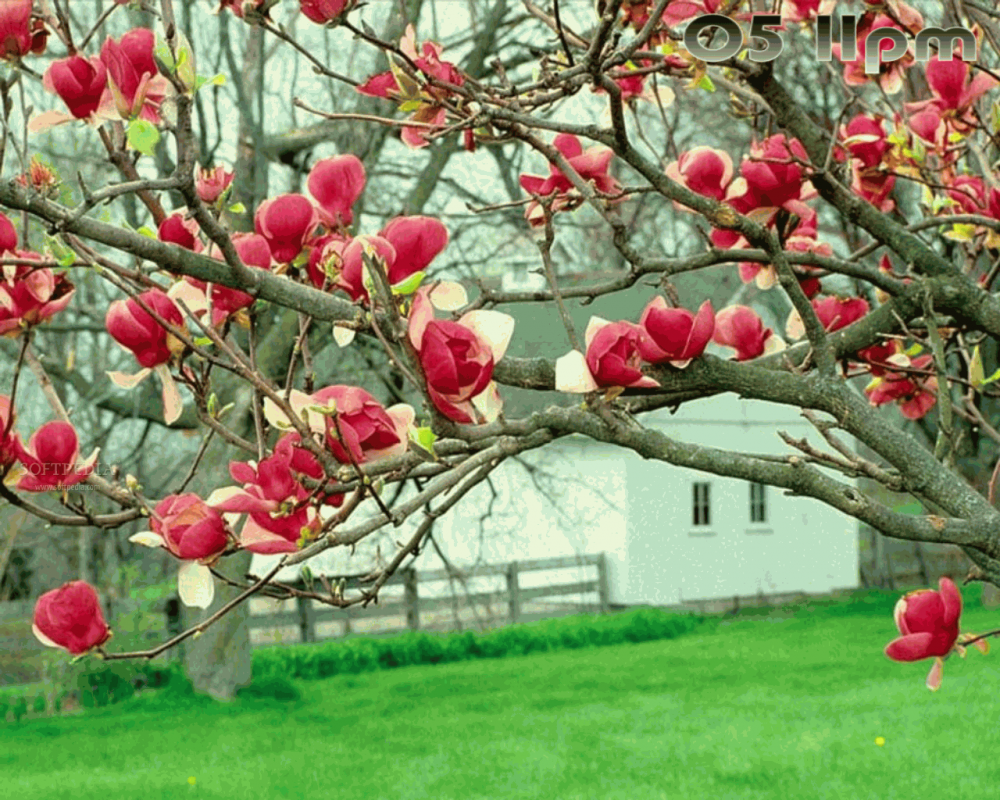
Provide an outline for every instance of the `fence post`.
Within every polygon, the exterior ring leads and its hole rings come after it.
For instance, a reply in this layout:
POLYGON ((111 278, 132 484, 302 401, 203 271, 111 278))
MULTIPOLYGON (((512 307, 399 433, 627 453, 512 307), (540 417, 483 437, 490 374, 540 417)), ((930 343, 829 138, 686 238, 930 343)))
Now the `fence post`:
POLYGON ((519 622, 521 610, 520 605, 519 582, 519 571, 517 560, 509 562, 506 574, 507 588, 509 599, 509 616, 511 625, 519 622))
POLYGON ((609 613, 610 607, 609 584, 606 552, 599 553, 597 564, 598 578, 598 591, 599 597, 600 613, 605 614, 609 613))
POLYGON ((416 570, 411 567, 403 571, 404 593, 404 600, 406 608, 407 624, 408 628, 412 630, 419 630, 419 611, 418 578, 416 570))
POLYGON ((300 642, 312 642, 316 640, 314 607, 310 598, 300 596, 296 598, 299 616, 300 638, 300 642))

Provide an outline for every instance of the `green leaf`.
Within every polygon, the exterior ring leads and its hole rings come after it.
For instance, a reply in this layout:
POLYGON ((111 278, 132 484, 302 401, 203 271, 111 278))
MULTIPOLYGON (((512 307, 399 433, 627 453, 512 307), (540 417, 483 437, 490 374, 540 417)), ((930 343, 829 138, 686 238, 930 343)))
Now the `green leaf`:
POLYGON ((152 156, 154 148, 160 139, 160 132, 153 124, 146 120, 135 119, 128 124, 127 133, 127 140, 129 147, 145 155, 152 156))
POLYGON ((426 271, 421 271, 414 274, 408 278, 392 286, 391 288, 393 295, 408 295, 414 293, 419 287, 426 275, 426 271))
POLYGON ((147 226, 141 226, 136 232, 151 239, 158 239, 157 233, 147 226))
POLYGON ((210 77, 204 76, 196 76, 194 82, 194 91, 196 92, 206 85, 224 86, 226 82, 226 76, 220 73, 210 77))
POLYGON ((176 68, 176 64, 168 43, 159 33, 155 34, 155 43, 153 52, 154 58, 158 61, 172 73, 176 68))
POLYGON ((242 214, 246 212, 246 207, 242 202, 237 202, 230 206, 228 210, 234 214, 242 214))
POLYGON ((695 86, 702 89, 713 94, 716 90, 715 86, 708 74, 704 74, 695 86))
POLYGON ((437 458, 434 452, 434 444, 438 437, 430 427, 420 427, 415 429, 411 429, 409 435, 411 440, 423 450, 430 454, 436 461, 437 458))
POLYGON ((988 377, 984 378, 981 382, 983 386, 996 381, 1000 378, 1000 367, 995 372, 988 377))
POLYGON ((198 346, 203 347, 212 345, 212 340, 208 337, 199 337, 194 339, 194 343, 198 346))
POLYGON ((906 355, 912 358, 922 352, 923 348, 919 343, 915 343, 908 348, 904 351, 905 355, 906 355))
POLYGON ((195 57, 189 41, 182 31, 177 31, 177 49, 178 53, 177 68, 177 75, 179 79, 187 89, 190 94, 196 90, 197 78, 195 66, 195 57))
POLYGON ((944 233, 944 237, 954 241, 965 242, 973 241, 975 234, 975 225, 971 224, 957 223, 949 230, 944 233))

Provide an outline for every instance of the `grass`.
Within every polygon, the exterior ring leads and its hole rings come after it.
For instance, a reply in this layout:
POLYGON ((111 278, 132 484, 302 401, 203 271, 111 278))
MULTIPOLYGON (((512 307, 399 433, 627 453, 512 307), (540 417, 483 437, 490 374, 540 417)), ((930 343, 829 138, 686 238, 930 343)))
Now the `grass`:
MULTIPOLYGON (((121 800, 364 797, 406 800, 466 798, 737 799, 894 799, 946 796, 953 799, 990 797, 1000 775, 996 655, 949 659, 941 692, 931 693, 922 685, 930 664, 894 665, 880 651, 896 630, 883 608, 887 598, 868 603, 812 605, 797 614, 788 609, 728 620, 710 632, 697 632, 673 640, 400 669, 295 683, 301 699, 284 703, 247 695, 229 705, 162 692, 72 718, 35 720, 0 727, 0 763, 5 797, 121 800)), ((962 628, 981 631, 995 625, 999 614, 968 605, 962 628)))

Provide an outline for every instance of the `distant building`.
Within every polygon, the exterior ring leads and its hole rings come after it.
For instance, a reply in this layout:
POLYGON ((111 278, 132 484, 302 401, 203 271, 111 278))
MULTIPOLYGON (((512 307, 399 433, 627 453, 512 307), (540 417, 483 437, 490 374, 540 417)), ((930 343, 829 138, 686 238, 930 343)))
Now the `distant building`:
MULTIPOLYGON (((481 485, 435 525, 433 536, 455 566, 606 552, 609 560, 610 601, 615 604, 677 605, 691 601, 797 592, 820 593, 858 586, 858 522, 812 499, 788 496, 774 487, 711 475, 641 458, 631 451, 580 437, 568 437, 518 461, 508 461, 493 473, 491 486, 481 485)), ((819 438, 795 409, 768 403, 744 401, 728 394, 686 404, 673 415, 664 410, 641 418, 645 425, 684 442, 752 453, 781 454, 789 451, 776 432, 781 429, 796 437, 819 438)), ((356 574, 374 567, 374 543, 369 542, 350 557, 341 547, 315 559, 311 570, 328 574, 356 574)), ((405 541, 415 527, 408 523, 377 538, 384 559, 393 552, 393 541, 405 541)), ((437 569, 442 565, 430 547, 416 563, 417 569, 437 569)), ((531 586, 546 583, 545 572, 524 575, 531 586)))

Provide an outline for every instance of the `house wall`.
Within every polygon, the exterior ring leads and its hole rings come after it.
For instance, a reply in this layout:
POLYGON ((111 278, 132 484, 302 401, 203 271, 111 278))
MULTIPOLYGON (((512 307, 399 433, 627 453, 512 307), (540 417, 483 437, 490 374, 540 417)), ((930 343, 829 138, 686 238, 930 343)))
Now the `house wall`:
MULTIPOLYGON (((801 591, 815 593, 858 586, 858 543, 857 522, 809 498, 787 497, 782 490, 769 486, 765 490, 767 522, 754 524, 750 517, 750 485, 746 482, 632 458, 627 465, 631 499, 626 561, 629 565, 626 581, 620 586, 622 602, 672 604, 701 599, 801 591), (695 525, 692 511, 695 483, 708 483, 710 496, 710 525, 695 525)), ((643 418, 643 423, 680 441, 750 453, 787 454, 788 448, 777 435, 778 429, 819 444, 815 429, 795 413, 773 404, 743 401, 730 394, 683 406, 674 416, 662 411, 643 418)))

